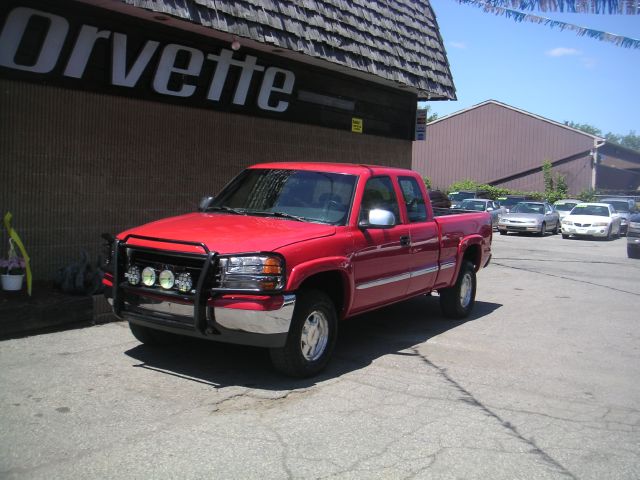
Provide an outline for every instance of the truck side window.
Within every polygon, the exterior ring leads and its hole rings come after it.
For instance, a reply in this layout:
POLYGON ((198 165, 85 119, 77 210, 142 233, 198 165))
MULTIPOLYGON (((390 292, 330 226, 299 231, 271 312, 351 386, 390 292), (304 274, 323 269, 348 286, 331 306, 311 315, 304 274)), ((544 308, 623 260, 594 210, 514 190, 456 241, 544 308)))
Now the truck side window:
POLYGON ((417 222, 422 222, 427 220, 427 212, 423 195, 421 190, 415 178, 411 177, 400 177, 399 180, 400 186, 402 191, 408 214, 409 221, 412 223, 417 222))
POLYGON ((360 211, 360 220, 368 219, 369 210, 376 209, 381 209, 389 211, 393 213, 398 223, 399 221, 399 211, 396 197, 390 177, 382 176, 384 177, 375 177, 368 180, 363 193, 362 203, 360 211))

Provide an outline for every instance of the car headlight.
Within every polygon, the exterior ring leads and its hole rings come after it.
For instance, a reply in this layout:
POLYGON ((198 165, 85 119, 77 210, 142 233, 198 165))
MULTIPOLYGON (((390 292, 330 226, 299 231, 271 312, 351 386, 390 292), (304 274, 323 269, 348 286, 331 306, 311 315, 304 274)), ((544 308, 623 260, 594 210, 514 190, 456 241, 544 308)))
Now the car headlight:
POLYGON ((606 222, 594 222, 592 225, 592 226, 597 227, 604 227, 608 226, 608 223, 606 222))
POLYGON ((629 224, 629 228, 636 229, 640 229, 640 222, 630 222, 629 224))
POLYGON ((219 288, 231 290, 258 291, 268 291, 279 290, 284 287, 284 262, 281 257, 274 255, 248 255, 246 256, 232 256, 220 258, 218 272, 219 288))
POLYGON ((573 222, 569 220, 564 220, 563 218, 562 223, 565 225, 573 225, 573 222))
POLYGON ((626 225, 628 222, 628 220, 626 218, 622 217, 621 219, 621 223, 622 225, 626 225))

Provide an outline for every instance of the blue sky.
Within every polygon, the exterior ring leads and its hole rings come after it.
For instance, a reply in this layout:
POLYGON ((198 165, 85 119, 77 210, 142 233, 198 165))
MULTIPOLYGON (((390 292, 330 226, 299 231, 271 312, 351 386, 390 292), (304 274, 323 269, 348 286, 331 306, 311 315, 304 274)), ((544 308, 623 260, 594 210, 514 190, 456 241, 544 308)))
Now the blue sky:
MULTIPOLYGON (((431 0, 445 45, 457 92, 458 101, 429 102, 432 111, 442 116, 470 107, 489 99, 497 100, 515 107, 559 122, 570 121, 590 124, 602 130, 603 134, 610 132, 625 135, 632 131, 640 135, 640 49, 621 48, 611 43, 580 36, 571 31, 563 31, 527 22, 517 23, 510 19, 484 12, 475 6, 460 4, 453 0, 431 0)), ((533 11, 532 14, 607 32, 640 39, 640 16, 569 14, 558 14, 533 11)))

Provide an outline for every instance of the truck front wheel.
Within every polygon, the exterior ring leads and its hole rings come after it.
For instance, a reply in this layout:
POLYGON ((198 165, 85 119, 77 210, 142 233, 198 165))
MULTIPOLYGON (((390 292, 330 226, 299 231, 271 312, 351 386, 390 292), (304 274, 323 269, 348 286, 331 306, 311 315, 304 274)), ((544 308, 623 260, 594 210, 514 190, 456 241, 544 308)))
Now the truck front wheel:
POLYGON ((336 342, 337 334, 337 317, 332 300, 324 293, 318 290, 302 291, 298 296, 286 344, 281 348, 270 348, 270 354, 273 365, 279 371, 287 375, 297 377, 307 377, 317 374, 327 365, 336 342))
POLYGON ((461 267, 456 283, 451 287, 439 291, 441 309, 446 317, 454 319, 461 319, 467 317, 473 308, 475 302, 476 286, 476 279, 475 270, 473 264, 468 261, 464 261, 461 267))

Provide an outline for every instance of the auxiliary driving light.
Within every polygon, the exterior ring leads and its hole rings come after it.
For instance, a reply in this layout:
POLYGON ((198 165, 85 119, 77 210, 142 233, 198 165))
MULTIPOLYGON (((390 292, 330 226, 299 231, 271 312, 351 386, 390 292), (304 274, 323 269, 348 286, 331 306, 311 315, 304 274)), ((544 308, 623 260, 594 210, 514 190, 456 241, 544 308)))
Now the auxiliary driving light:
POLYGON ((191 290, 193 286, 193 282, 190 273, 180 273, 177 278, 175 283, 179 291, 185 293, 191 290))
POLYGON ((161 287, 167 290, 171 289, 174 285, 175 279, 174 273, 169 270, 164 270, 160 273, 159 278, 159 282, 161 287))
POLYGON ((129 285, 136 285, 140 283, 141 277, 140 271, 139 267, 133 265, 131 266, 130 266, 126 274, 124 275, 127 277, 129 285))
POLYGON ((142 272, 142 282, 145 286, 150 287, 154 285, 156 280, 156 274, 154 269, 150 267, 145 267, 143 271, 142 272))

